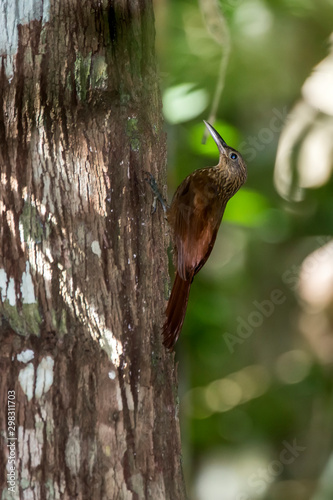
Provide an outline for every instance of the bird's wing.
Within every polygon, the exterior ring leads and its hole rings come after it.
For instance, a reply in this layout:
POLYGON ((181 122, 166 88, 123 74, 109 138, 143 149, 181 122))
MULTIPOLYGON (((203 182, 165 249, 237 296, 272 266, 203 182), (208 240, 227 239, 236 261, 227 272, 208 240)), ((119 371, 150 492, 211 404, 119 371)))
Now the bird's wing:
POLYGON ((214 244, 223 213, 223 209, 216 185, 205 170, 200 170, 185 179, 176 192, 170 210, 169 222, 173 230, 177 255, 177 269, 180 276, 183 280, 192 280, 193 276, 199 271, 209 257, 214 244))

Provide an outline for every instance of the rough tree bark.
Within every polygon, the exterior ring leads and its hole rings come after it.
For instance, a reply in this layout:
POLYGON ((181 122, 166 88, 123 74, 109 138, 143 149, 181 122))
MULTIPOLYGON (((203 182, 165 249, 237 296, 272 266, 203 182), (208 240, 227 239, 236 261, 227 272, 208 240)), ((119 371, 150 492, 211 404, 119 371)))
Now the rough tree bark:
POLYGON ((165 177, 166 153, 154 51, 154 21, 152 0, 19 0, 0 0, 1 49, 0 100, 0 165, 1 185, 0 208, 0 344, 1 348, 0 381, 0 420, 2 436, 0 482, 3 498, 42 499, 181 499, 185 497, 181 469, 174 358, 162 348, 160 332, 167 285, 167 239, 162 212, 151 215, 151 194, 144 180, 144 170, 150 170, 162 185, 165 177))

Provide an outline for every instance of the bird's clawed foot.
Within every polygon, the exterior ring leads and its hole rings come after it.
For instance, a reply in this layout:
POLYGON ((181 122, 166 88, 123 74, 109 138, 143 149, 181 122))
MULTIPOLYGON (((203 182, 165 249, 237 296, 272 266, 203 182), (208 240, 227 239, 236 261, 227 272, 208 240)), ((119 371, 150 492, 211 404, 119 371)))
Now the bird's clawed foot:
POLYGON ((149 184, 153 192, 154 196, 154 198, 152 208, 152 213, 155 213, 157 204, 157 200, 158 201, 160 202, 163 209, 164 213, 166 213, 168 207, 166 202, 163 197, 158 188, 157 183, 154 177, 150 172, 146 171, 145 174, 144 180, 149 184))

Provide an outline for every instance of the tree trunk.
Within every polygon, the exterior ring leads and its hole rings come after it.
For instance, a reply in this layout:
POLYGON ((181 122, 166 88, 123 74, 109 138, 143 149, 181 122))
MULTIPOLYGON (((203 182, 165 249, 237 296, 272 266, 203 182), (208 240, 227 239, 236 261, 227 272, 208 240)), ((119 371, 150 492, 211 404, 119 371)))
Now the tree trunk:
POLYGON ((0 93, 0 165, 1 185, 0 208, 0 343, 1 347, 0 382, 0 420, 3 443, 1 450, 0 487, 14 498, 31 499, 185 499, 180 459, 180 443, 176 396, 176 377, 173 357, 162 347, 160 331, 168 281, 165 222, 161 211, 151 216, 152 197, 143 172, 149 169, 162 185, 166 167, 166 149, 154 53, 154 20, 151 0, 76 0, 24 1, 0 0, 0 26, 6 28, 0 36, 1 58, 0 93))

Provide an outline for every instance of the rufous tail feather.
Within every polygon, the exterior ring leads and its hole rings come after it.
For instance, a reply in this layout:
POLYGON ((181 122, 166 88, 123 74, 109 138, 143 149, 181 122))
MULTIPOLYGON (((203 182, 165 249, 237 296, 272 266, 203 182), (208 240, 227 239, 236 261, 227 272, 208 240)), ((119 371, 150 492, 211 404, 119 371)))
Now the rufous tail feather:
POLYGON ((171 350, 175 344, 179 336, 184 320, 188 302, 191 280, 188 281, 182 280, 177 272, 176 275, 171 294, 167 305, 166 314, 167 317, 163 327, 163 343, 165 347, 171 350))

